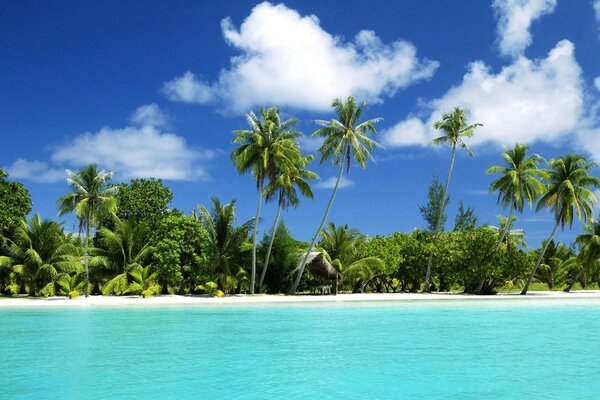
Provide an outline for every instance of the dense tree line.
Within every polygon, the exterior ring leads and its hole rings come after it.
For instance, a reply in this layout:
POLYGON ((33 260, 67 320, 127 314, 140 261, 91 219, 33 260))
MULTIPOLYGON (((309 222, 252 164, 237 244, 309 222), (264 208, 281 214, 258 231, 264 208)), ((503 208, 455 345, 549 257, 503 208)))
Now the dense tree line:
POLYGON ((321 127, 313 135, 325 139, 316 156, 339 169, 337 181, 315 235, 308 244, 294 239, 283 221, 286 208, 299 206, 302 198, 312 199, 311 181, 319 177, 309 169, 315 155, 302 153, 298 140, 302 134, 295 130, 297 119, 281 120, 278 108, 263 108, 247 115, 248 129, 234 131, 232 161, 239 174, 249 173, 256 184, 258 197, 256 217, 238 222, 235 199, 225 203, 214 197, 209 207, 200 205, 188 214, 172 208, 173 192, 159 179, 134 179, 126 183, 112 183, 113 174, 90 165, 76 172, 66 171, 70 190, 58 200, 58 215, 72 214, 80 227, 77 233, 67 232, 60 223, 32 214, 29 192, 19 183, 9 181, 5 172, 0 170, 0 293, 4 295, 26 294, 33 296, 96 294, 113 295, 199 294, 220 295, 238 293, 291 293, 307 291, 323 282, 305 268, 311 252, 318 251, 340 274, 340 290, 355 292, 461 291, 478 294, 492 294, 501 288, 518 288, 525 295, 532 283, 569 290, 578 282, 582 287, 600 283, 600 225, 593 220, 594 188, 600 187, 600 180, 591 174, 592 164, 582 156, 570 154, 546 162, 540 155, 527 155, 528 147, 520 144, 502 151, 503 164, 489 167, 485 172, 494 176, 490 188, 507 214, 499 217, 497 226, 481 225, 473 208, 460 203, 451 231, 445 231, 450 183, 456 151, 462 149, 473 155, 464 140, 473 135, 481 124, 468 122, 468 111, 457 107, 434 126, 443 133, 433 143, 450 145, 451 161, 444 184, 435 177, 428 193, 429 203, 419 207, 426 227, 412 232, 370 237, 351 227, 327 221, 341 180, 354 164, 364 168, 377 145, 374 139, 378 118, 361 120, 367 103, 357 103, 352 97, 332 103, 337 118, 317 122, 321 127), (528 249, 523 231, 514 228, 517 216, 526 206, 552 210, 556 225, 539 249, 528 249), (571 227, 577 219, 588 225, 571 246, 553 241, 558 228, 571 227), (258 237, 261 209, 264 203, 275 203, 278 213, 261 241, 258 237))

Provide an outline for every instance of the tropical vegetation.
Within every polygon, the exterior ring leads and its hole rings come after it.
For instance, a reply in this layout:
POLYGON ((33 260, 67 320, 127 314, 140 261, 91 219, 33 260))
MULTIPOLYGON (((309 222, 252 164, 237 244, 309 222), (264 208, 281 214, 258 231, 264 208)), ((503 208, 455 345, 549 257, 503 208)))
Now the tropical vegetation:
POLYGON ((490 166, 484 172, 493 176, 489 191, 497 195, 497 203, 507 211, 495 224, 483 223, 474 209, 460 201, 452 230, 444 229, 448 220, 449 187, 457 152, 460 148, 472 155, 467 142, 481 124, 468 122, 469 110, 455 108, 432 126, 443 134, 432 142, 450 146, 450 162, 445 182, 440 182, 435 172, 427 194, 428 202, 418 208, 424 220, 423 228, 371 237, 343 222, 328 220, 339 186, 354 164, 364 168, 379 144, 374 139, 379 118, 363 119, 368 104, 350 97, 333 101, 334 119, 314 121, 319 127, 312 135, 323 142, 316 154, 303 153, 296 118, 283 119, 277 106, 246 114, 249 129, 235 131, 231 159, 238 174, 250 173, 257 187, 257 211, 254 217, 245 221, 238 216, 235 198, 225 202, 213 196, 210 206, 199 205, 188 213, 172 207, 173 193, 160 179, 136 179, 126 182, 113 182, 113 173, 89 164, 77 171, 67 171, 68 192, 58 200, 58 216, 72 215, 78 226, 70 233, 62 223, 33 214, 30 193, 0 169, 0 294, 36 296, 133 295, 148 297, 161 294, 218 296, 246 293, 306 293, 321 285, 335 283, 336 289, 348 292, 409 292, 454 291, 477 294, 490 294, 510 290, 526 294, 531 286, 570 291, 575 286, 584 288, 600 284, 600 224, 593 217, 600 180, 591 173, 595 165, 580 155, 569 154, 546 161, 541 156, 528 154, 528 146, 517 144, 502 151, 502 164, 490 166), (313 182, 320 177, 310 169, 315 157, 338 168, 330 198, 316 231, 309 243, 295 239, 285 223, 286 210, 313 198, 313 182), (518 228, 518 217, 527 206, 538 211, 551 209, 555 227, 537 249, 527 246, 527 232, 518 228), (582 221, 585 231, 572 243, 561 243, 554 237, 559 228, 571 227, 575 221, 582 221), (259 241, 261 210, 265 204, 276 208, 275 216, 259 241), (311 264, 315 254, 335 274, 323 276, 311 264))

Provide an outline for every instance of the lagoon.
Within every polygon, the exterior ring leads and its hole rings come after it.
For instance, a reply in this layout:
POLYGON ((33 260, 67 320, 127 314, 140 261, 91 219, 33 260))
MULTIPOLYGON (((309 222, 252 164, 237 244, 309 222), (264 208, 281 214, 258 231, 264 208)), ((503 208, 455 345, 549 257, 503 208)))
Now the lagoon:
POLYGON ((600 389, 600 347, 597 342, 600 329, 600 300, 564 303, 558 300, 539 302, 517 300, 423 301, 310 304, 271 304, 200 306, 89 308, 34 307, 0 309, 0 359, 4 360, 0 380, 0 394, 6 399, 137 398, 186 399, 209 398, 332 398, 454 398, 469 399, 556 398, 596 398, 600 389))

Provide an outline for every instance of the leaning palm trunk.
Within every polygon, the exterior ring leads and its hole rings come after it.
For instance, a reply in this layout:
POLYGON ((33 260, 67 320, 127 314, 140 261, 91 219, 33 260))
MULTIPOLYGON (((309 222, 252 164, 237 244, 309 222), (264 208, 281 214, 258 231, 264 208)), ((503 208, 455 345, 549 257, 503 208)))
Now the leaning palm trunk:
POLYGON ((433 247, 430 251, 426 275, 424 292, 430 292, 430 287, 431 273, 434 255, 434 249, 437 244, 438 235, 441 229, 441 224, 444 211, 448 188, 455 159, 455 153, 457 147, 453 146, 450 166, 448 172, 447 178, 442 196, 441 204, 439 209, 433 241, 433 247))
POLYGON ((87 298, 89 295, 89 279, 88 256, 89 248, 90 226, 90 218, 88 214, 86 225, 85 253, 84 256, 85 277, 86 281, 85 290, 85 297, 87 298))
POLYGON ((511 202, 511 205, 507 220, 505 225, 503 229, 498 242, 492 253, 492 254, 496 252, 500 247, 503 241, 508 233, 510 229, 510 224, 514 208, 514 204, 515 203, 511 202))
POLYGON ((261 210, 262 202, 262 196, 263 186, 262 181, 259 187, 259 194, 258 201, 257 212, 254 223, 253 239, 252 258, 251 283, 250 281, 250 294, 254 294, 255 292, 256 263, 257 234, 261 210))
POLYGON ((258 286, 258 291, 260 292, 263 285, 266 273, 268 266, 271 253, 273 244, 281 213, 283 206, 283 202, 280 198, 278 209, 275 220, 273 224, 270 241, 269 244, 266 256, 258 286))
POLYGON ((559 225, 559 221, 557 221, 553 230, 550 236, 547 240, 539 256, 535 266, 531 273, 525 286, 521 292, 520 294, 522 295, 526 295, 530 285, 532 281, 536 271, 540 265, 547 249, 557 230, 559 225))
POLYGON ((580 279, 583 273, 583 267, 572 281, 564 290, 564 292, 570 292, 573 287, 580 279))
POLYGON ((310 255, 327 219, 335 197, 337 191, 342 178, 345 164, 344 160, 342 158, 340 165, 340 171, 337 180, 327 207, 323 218, 317 230, 305 255, 301 264, 295 281, 290 290, 290 294, 294 294, 297 289, 301 279, 307 262, 310 255))

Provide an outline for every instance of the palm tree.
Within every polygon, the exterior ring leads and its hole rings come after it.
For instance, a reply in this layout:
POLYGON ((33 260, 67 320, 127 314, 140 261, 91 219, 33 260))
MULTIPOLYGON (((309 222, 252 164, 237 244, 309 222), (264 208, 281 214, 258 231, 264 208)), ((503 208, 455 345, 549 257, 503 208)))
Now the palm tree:
POLYGON ((77 272, 81 266, 77 250, 72 242, 64 234, 62 227, 53 220, 43 220, 39 214, 35 214, 28 222, 22 221, 16 231, 14 240, 9 242, 4 251, 9 255, 0 257, 0 266, 10 266, 28 287, 30 296, 40 295, 54 295, 54 282, 60 272, 77 272))
POLYGON ((358 248, 368 240, 366 236, 356 229, 347 227, 349 225, 337 226, 331 221, 321 233, 321 239, 319 243, 319 247, 329 261, 341 272, 343 281, 351 285, 353 292, 362 292, 367 284, 375 277, 384 271, 384 262, 377 257, 371 257, 361 258, 358 253, 358 248))
POLYGON ((528 247, 527 243, 524 240, 525 236, 525 232, 521 229, 513 229, 514 224, 517 219, 514 215, 510 217, 510 219, 500 215, 498 215, 499 227, 491 226, 489 227, 500 233, 504 232, 504 235, 499 243, 494 250, 495 251, 504 244, 506 246, 506 250, 510 251, 512 247, 516 248, 521 247, 528 247))
POLYGON ((383 119, 375 118, 360 123, 361 116, 368 103, 364 101, 358 105, 351 95, 344 103, 341 99, 337 99, 331 104, 339 118, 328 121, 317 119, 316 123, 323 126, 311 135, 326 138, 319 150, 321 157, 321 163, 331 159, 333 164, 338 165, 340 169, 338 177, 324 215, 299 268, 298 273, 290 292, 295 293, 302 277, 307 261, 326 222, 344 172, 348 173, 353 162, 358 163, 362 168, 366 167, 367 159, 372 158, 371 153, 378 143, 370 138, 369 134, 377 135, 375 124, 383 119))
POLYGON ((69 298, 74 299, 78 297, 80 293, 84 290, 85 284, 85 279, 81 279, 83 278, 82 274, 76 273, 72 275, 65 273, 60 273, 56 280, 57 292, 62 295, 68 296, 69 298))
POLYGON ((247 273, 243 268, 246 252, 251 249, 248 240, 248 235, 256 220, 251 219, 236 227, 235 204, 235 199, 224 205, 218 198, 212 197, 212 212, 202 206, 198 206, 200 217, 207 231, 210 241, 211 247, 208 251, 213 262, 213 269, 224 292, 228 292, 237 284, 240 288, 245 281, 247 273))
POLYGON ((72 188, 72 192, 60 198, 58 202, 59 214, 61 216, 73 211, 79 221, 79 230, 80 234, 85 230, 85 246, 84 263, 86 280, 85 295, 87 298, 89 294, 89 272, 88 263, 89 251, 90 228, 96 225, 97 221, 103 212, 110 213, 116 211, 116 201, 115 196, 118 190, 116 186, 110 187, 107 182, 112 178, 112 172, 103 171, 98 171, 97 166, 92 164, 85 167, 75 173, 67 169, 66 172, 68 176, 67 181, 72 188))
POLYGON ((448 144, 451 148, 451 160, 442 196, 441 205, 438 212, 436 227, 434 233, 433 246, 430 251, 426 275, 424 291, 429 292, 430 290, 431 271, 433 262, 434 250, 438 235, 442 228, 442 223, 446 199, 448 194, 448 189, 455 160, 456 151, 457 147, 464 149, 471 157, 473 154, 464 141, 464 138, 468 138, 472 137, 476 128, 482 126, 480 123, 468 124, 468 110, 456 107, 451 113, 445 113, 440 121, 434 122, 434 128, 443 131, 444 135, 437 138, 432 141, 433 144, 448 144))
MULTIPOLYGON (((493 165, 486 169, 486 174, 502 174, 499 178, 492 182, 490 186, 490 192, 498 192, 498 203, 505 207, 510 206, 507 220, 512 221, 514 211, 522 213, 526 201, 532 207, 534 203, 545 190, 545 186, 540 180, 546 177, 545 171, 539 169, 537 165, 542 159, 538 154, 527 157, 527 153, 528 146, 524 145, 516 144, 513 149, 505 149, 502 155, 506 162, 506 166, 493 165)), ((497 246, 494 250, 495 251, 499 248, 509 231, 509 224, 505 224, 503 229, 500 234, 497 246)))
POLYGON ((231 154, 231 158, 239 174, 243 174, 250 171, 255 179, 258 191, 258 203, 254 226, 252 249, 252 264, 250 288, 250 293, 254 294, 255 287, 257 234, 263 198, 263 190, 266 179, 275 180, 278 171, 294 168, 293 161, 299 152, 297 142, 298 132, 294 131, 293 126, 298 122, 294 117, 282 122, 277 107, 261 108, 259 112, 260 118, 252 112, 245 116, 251 129, 247 130, 238 130, 234 132, 235 136, 232 143, 240 145, 231 154))
POLYGON ((111 274, 118 273, 122 273, 135 264, 145 266, 149 265, 153 253, 155 249, 150 243, 150 235, 151 233, 145 222, 137 223, 134 220, 122 221, 117 217, 113 215, 113 221, 115 228, 111 230, 105 227, 100 228, 98 232, 98 246, 94 252, 95 256, 103 259, 103 263, 97 262, 111 274))
POLYGON ((300 157, 297 162, 296 168, 282 172, 276 179, 268 184, 265 189, 265 196, 267 201, 278 196, 278 210, 271 231, 271 235, 258 287, 261 291, 269 263, 270 256, 282 209, 286 209, 290 206, 297 207, 299 203, 298 189, 302 195, 313 200, 313 193, 307 180, 312 180, 320 178, 317 174, 305 169, 305 168, 315 156, 311 156, 300 157))
POLYGON ((573 263, 578 265, 580 269, 576 276, 567 287, 564 291, 569 293, 575 283, 580 280, 586 269, 598 268, 600 261, 600 222, 595 221, 591 224, 586 225, 585 232, 577 236, 576 243, 579 245, 580 251, 573 263))
POLYGON ((572 264, 571 257, 574 255, 572 250, 568 246, 563 243, 557 243, 553 240, 550 241, 544 256, 542 262, 536 272, 535 278, 539 281, 546 283, 550 289, 552 289, 563 282, 567 272, 567 267, 572 264))
POLYGON ((104 295, 112 294, 121 295, 134 294, 141 295, 145 298, 158 294, 160 291, 160 286, 157 281, 157 272, 153 270, 151 265, 144 267, 135 263, 128 266, 124 272, 116 276, 105 285, 102 291, 104 295))
POLYGON ((553 238, 559 226, 564 230, 565 225, 572 227, 575 214, 578 220, 585 222, 593 215, 593 205, 598 201, 590 187, 596 188, 600 187, 600 179, 589 174, 589 172, 596 164, 587 161, 583 155, 568 154, 567 156, 557 158, 549 161, 548 180, 548 191, 539 199, 536 209, 550 208, 554 211, 555 225, 550 236, 543 246, 536 263, 521 294, 525 296, 550 242, 553 238))

